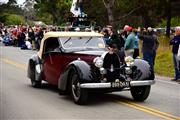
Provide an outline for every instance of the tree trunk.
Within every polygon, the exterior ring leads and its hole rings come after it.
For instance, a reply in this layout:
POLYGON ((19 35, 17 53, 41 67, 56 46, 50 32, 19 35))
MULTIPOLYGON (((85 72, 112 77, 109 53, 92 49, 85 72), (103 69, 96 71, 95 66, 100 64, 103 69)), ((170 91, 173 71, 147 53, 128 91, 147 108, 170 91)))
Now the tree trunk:
POLYGON ((115 1, 116 0, 103 0, 103 2, 107 10, 108 18, 110 26, 111 24, 113 28, 116 28, 113 14, 113 9, 112 9, 114 5, 115 1))
POLYGON ((141 13, 143 21, 143 26, 146 28, 151 26, 149 14, 149 10, 145 7, 143 7, 139 10, 142 11, 142 15, 141 13))
POLYGON ((166 31, 166 35, 169 39, 170 36, 170 32, 171 22, 171 0, 167 0, 166 8, 167 22, 166 31))
POLYGON ((112 10, 112 8, 108 3, 107 8, 107 10, 109 23, 111 25, 114 27, 114 18, 112 10))

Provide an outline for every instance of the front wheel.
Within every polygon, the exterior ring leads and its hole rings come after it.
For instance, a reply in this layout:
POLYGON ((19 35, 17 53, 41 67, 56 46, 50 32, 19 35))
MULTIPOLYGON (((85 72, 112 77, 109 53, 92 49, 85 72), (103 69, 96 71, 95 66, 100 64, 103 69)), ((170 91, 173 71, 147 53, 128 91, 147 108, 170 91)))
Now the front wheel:
POLYGON ((139 101, 143 101, 147 99, 150 93, 151 86, 138 86, 136 87, 131 87, 131 91, 130 89, 131 93, 132 97, 133 95, 134 100, 139 101))
POLYGON ((31 79, 31 83, 32 87, 36 88, 40 88, 42 84, 42 81, 40 77, 38 77, 38 81, 36 80, 36 76, 38 76, 38 73, 36 72, 35 65, 33 65, 33 67, 31 79))
POLYGON ((71 94, 75 103, 81 105, 81 104, 85 104, 87 101, 88 95, 88 91, 85 89, 80 88, 80 83, 78 74, 74 71, 73 71, 71 75, 71 87, 70 85, 71 90, 71 94))
POLYGON ((36 81, 32 79, 31 78, 31 83, 32 87, 36 88, 40 88, 42 83, 40 82, 42 81, 36 81))

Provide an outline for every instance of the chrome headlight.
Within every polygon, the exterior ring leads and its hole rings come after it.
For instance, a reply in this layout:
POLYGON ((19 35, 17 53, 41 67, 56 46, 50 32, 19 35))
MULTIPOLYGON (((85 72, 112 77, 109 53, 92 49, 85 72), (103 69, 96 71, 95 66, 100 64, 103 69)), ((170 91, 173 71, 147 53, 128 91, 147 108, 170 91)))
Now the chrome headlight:
POLYGON ((107 72, 105 68, 101 67, 100 70, 100 72, 103 76, 103 74, 107 74, 107 72))
POLYGON ((125 67, 125 73, 128 74, 132 74, 132 71, 130 67, 125 67))
POLYGON ((95 66, 99 68, 101 68, 103 65, 103 59, 100 57, 96 57, 96 59, 95 57, 93 61, 95 66))
POLYGON ((134 64, 134 58, 130 57, 132 56, 127 56, 126 58, 125 56, 125 61, 127 66, 133 66, 134 64))

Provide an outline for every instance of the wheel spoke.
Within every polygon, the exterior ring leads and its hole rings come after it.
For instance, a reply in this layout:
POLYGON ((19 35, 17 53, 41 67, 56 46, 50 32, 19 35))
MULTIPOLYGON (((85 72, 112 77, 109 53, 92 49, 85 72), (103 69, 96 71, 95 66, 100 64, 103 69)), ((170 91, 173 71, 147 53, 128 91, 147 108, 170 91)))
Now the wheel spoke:
POLYGON ((76 89, 75 85, 72 85, 72 89, 75 90, 76 89))

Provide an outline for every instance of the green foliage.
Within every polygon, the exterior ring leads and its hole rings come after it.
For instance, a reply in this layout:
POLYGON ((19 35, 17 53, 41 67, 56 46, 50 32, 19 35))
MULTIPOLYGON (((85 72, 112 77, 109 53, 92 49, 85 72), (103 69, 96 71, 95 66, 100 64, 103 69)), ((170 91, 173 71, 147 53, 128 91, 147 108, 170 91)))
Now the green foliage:
MULTIPOLYGON (((0 12, 3 13, 16 14, 23 15, 23 11, 19 6, 15 5, 12 4, 14 3, 8 4, 9 3, 5 4, 1 4, 0 2, 0 12)), ((2 15, 1 13, 0 15, 2 15)))
POLYGON ((0 17, 2 17, 4 21, 2 21, 6 24, 4 25, 16 25, 25 24, 26 22, 23 16, 18 15, 14 14, 5 14, 0 17))
MULTIPOLYGON (((52 0, 54 1, 46 0, 36 0, 37 4, 35 4, 34 8, 38 11, 35 11, 39 14, 36 14, 40 17, 38 18, 48 17, 44 15, 52 16, 51 19, 51 20, 53 23, 54 24, 60 24, 66 21, 67 21, 67 17, 70 16, 70 11, 71 1, 69 0, 52 0)), ((51 23, 50 20, 49 23, 51 23)))
MULTIPOLYGON (((173 17, 171 20, 171 27, 180 26, 180 17, 173 17)), ((157 25, 157 27, 166 27, 167 21, 166 19, 163 19, 162 22, 157 25)))
POLYGON ((52 19, 52 15, 48 13, 39 13, 41 14, 37 14, 37 18, 35 19, 42 21, 46 24, 48 25, 52 25, 53 23, 52 19))
POLYGON ((102 1, 103 0, 85 0, 84 3, 84 11, 87 15, 87 16, 91 18, 92 21, 96 22, 97 26, 98 25, 104 26, 108 24, 108 18, 106 9, 102 1))

